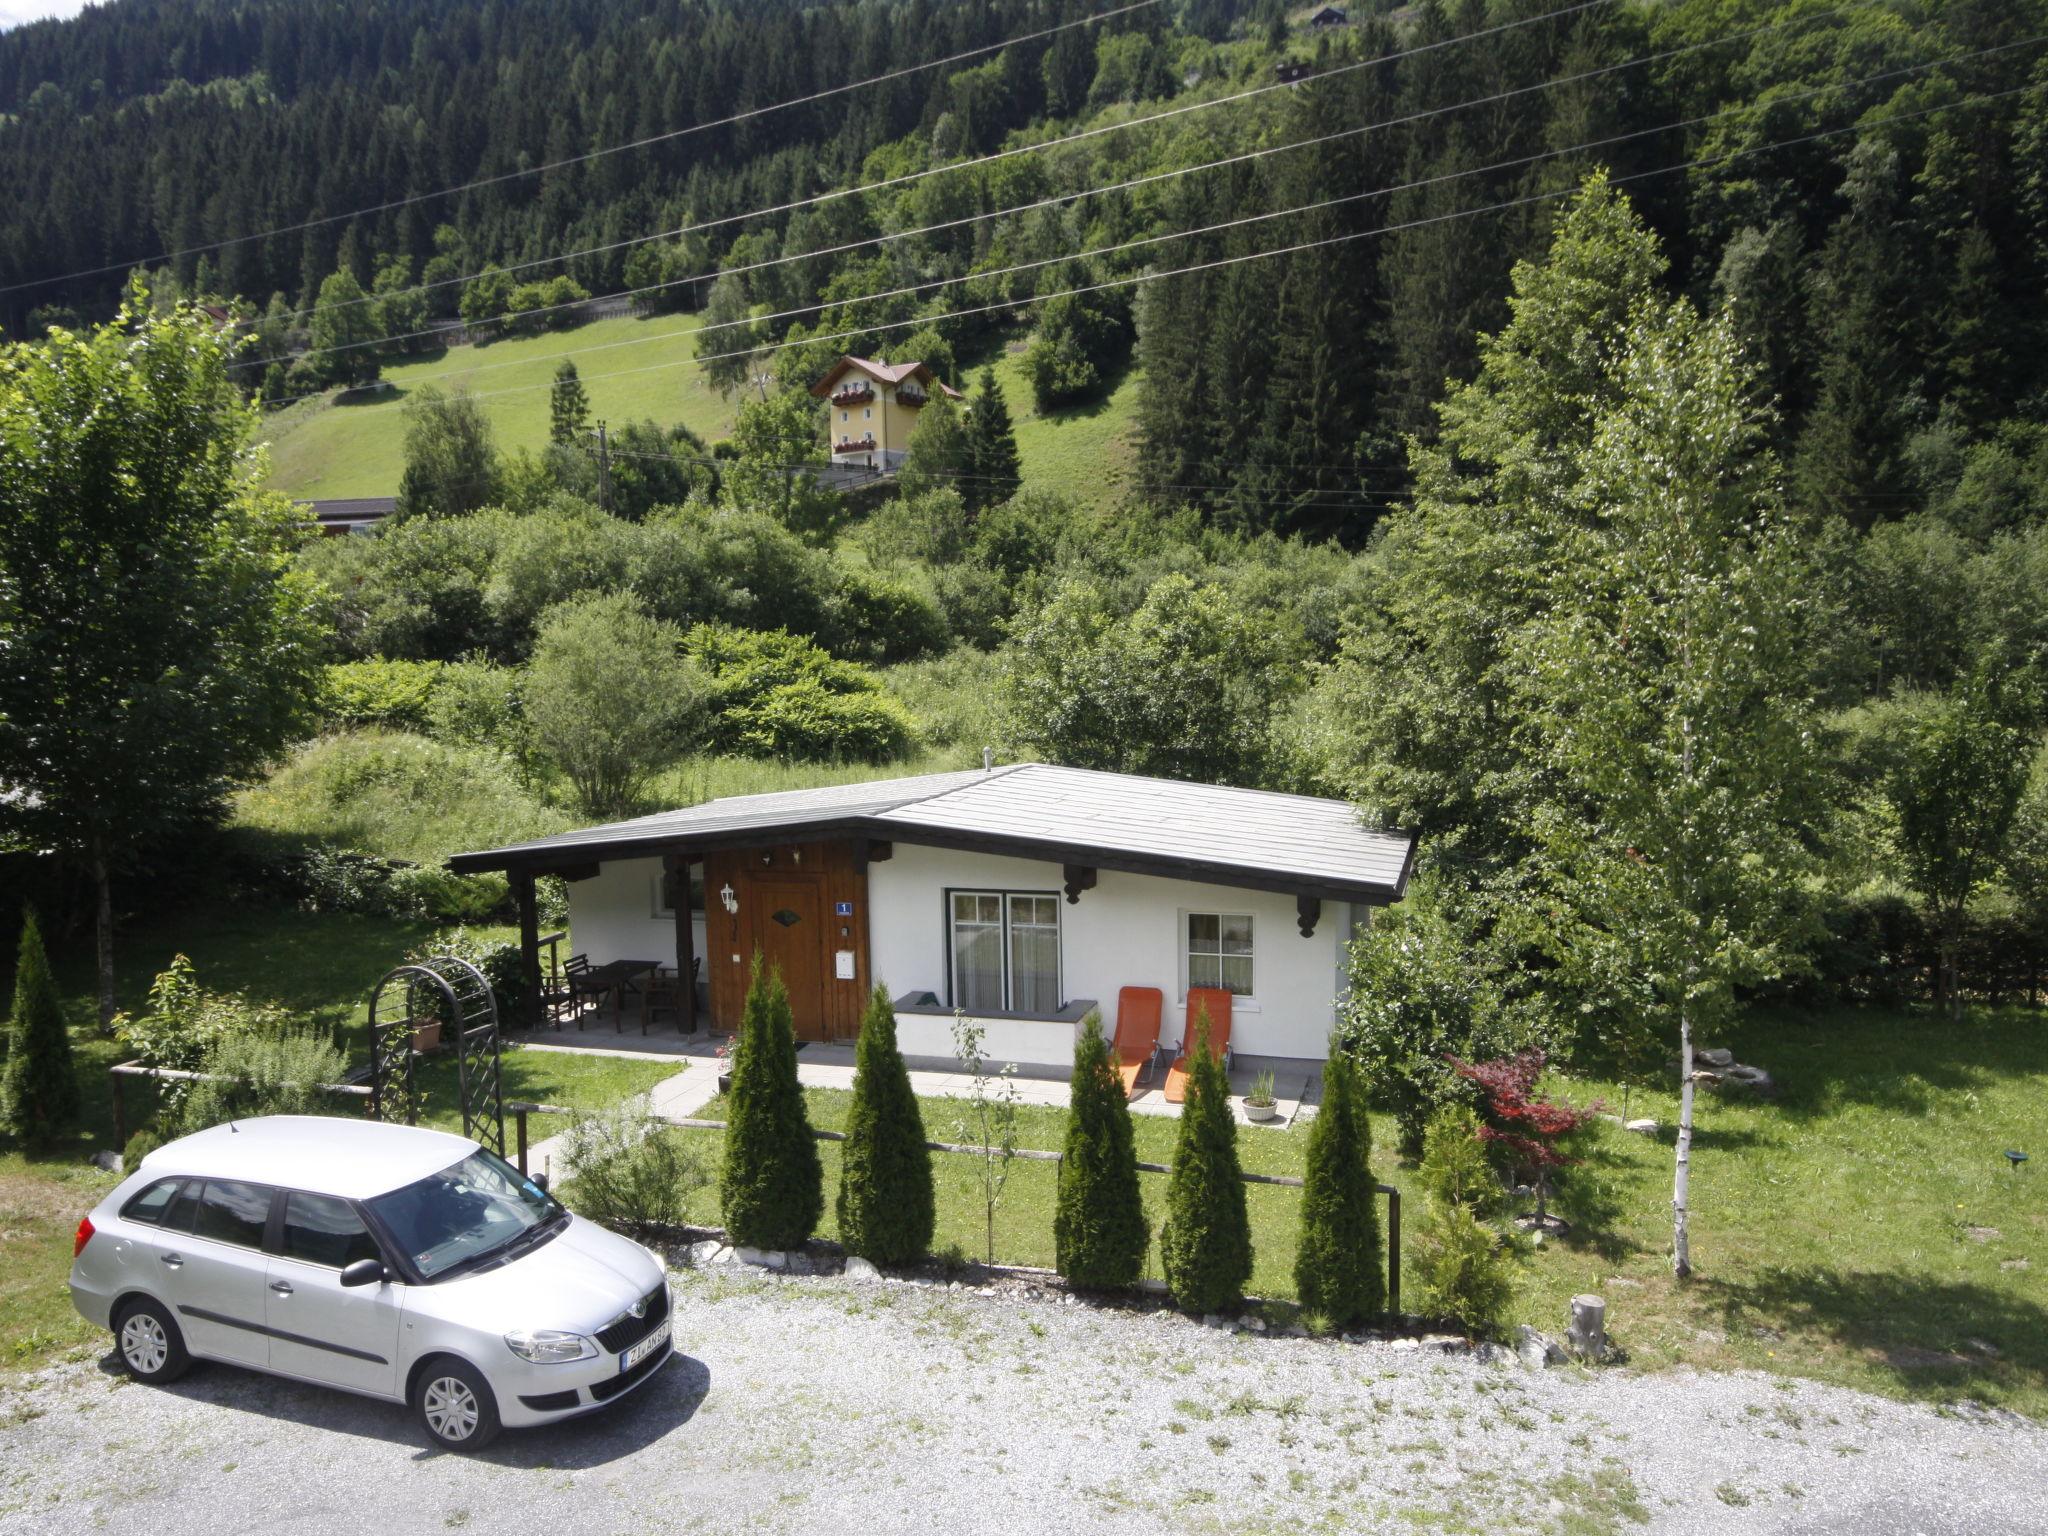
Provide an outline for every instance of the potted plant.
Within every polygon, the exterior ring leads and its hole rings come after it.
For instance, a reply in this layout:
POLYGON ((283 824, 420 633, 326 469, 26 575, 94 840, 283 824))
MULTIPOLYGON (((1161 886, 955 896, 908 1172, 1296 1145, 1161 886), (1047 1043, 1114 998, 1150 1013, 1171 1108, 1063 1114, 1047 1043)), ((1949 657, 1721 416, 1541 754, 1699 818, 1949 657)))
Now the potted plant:
POLYGON ((1243 1103, 1247 1120, 1257 1122, 1269 1122, 1277 1118, 1279 1113, 1274 1090, 1274 1073, 1270 1070, 1262 1070, 1255 1075, 1250 1091, 1244 1096, 1243 1103))
POLYGON ((437 1016, 429 1018, 412 1020, 411 1049, 416 1054, 424 1054, 438 1049, 442 1043, 443 1021, 437 1016))
POLYGON ((718 1061, 718 1074, 717 1079, 718 1089, 721 1094, 729 1094, 732 1087, 732 1059, 737 1039, 737 1035, 729 1035, 717 1046, 715 1054, 718 1061))

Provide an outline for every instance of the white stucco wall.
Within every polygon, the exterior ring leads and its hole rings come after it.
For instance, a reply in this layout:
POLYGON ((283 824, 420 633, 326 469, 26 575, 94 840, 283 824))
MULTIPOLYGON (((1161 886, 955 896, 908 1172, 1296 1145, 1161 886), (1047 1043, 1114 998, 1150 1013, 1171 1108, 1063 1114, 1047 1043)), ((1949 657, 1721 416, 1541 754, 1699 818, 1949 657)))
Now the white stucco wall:
MULTIPOLYGON (((1165 998, 1161 1038, 1168 1047, 1181 1041, 1185 1027, 1184 937, 1186 912, 1249 913, 1254 919, 1254 996, 1234 1001, 1232 1049, 1242 1055, 1321 1059, 1325 1055, 1351 914, 1346 903, 1326 902, 1313 937, 1300 936, 1293 897, 1105 871, 1076 904, 1059 902, 1063 1001, 1091 997, 1103 1006, 1105 1027, 1113 1030, 1117 994, 1123 986, 1157 986, 1165 998)), ((895 996, 928 989, 949 1005, 946 891, 953 888, 1059 892, 1063 882, 1060 865, 921 847, 898 841, 891 859, 869 866, 871 974, 895 996)), ((1070 1061, 1074 1028, 1065 1024, 994 1020, 988 1024, 990 1058, 1060 1066, 1070 1061)), ((899 1041, 906 1054, 951 1056, 950 1017, 899 1016, 899 1041)))
MULTIPOLYGON (((571 942, 574 952, 587 955, 593 965, 620 959, 657 960, 673 966, 675 959, 675 928, 672 916, 655 914, 661 866, 659 857, 605 862, 595 877, 568 885, 571 942)), ((693 919, 693 954, 705 954, 705 920, 700 912, 693 919)))

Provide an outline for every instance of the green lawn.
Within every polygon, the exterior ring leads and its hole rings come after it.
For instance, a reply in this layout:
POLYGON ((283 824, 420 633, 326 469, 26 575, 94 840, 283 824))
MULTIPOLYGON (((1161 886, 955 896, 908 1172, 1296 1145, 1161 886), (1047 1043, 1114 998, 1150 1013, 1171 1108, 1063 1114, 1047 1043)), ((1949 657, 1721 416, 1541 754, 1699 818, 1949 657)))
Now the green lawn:
MULTIPOLYGON (((1118 499, 1128 487, 1136 462, 1136 414, 1141 372, 1135 366, 1126 368, 1106 393, 1093 401, 1040 416, 1023 372, 1023 352, 1006 349, 993 366, 1013 419, 1024 485, 1065 495, 1083 506, 1104 506, 1118 499)), ((964 384, 979 384, 978 366, 963 371, 964 384)))
POLYGON ((402 471, 403 405, 406 393, 426 383, 447 390, 466 388, 481 396, 501 450, 539 450, 547 441, 551 379, 562 357, 572 354, 590 398, 592 418, 618 423, 648 419, 665 426, 680 422, 710 441, 729 433, 731 405, 705 384, 698 369, 690 365, 699 318, 689 315, 603 319, 574 329, 462 348, 388 366, 383 375, 396 389, 356 403, 336 403, 329 397, 301 402, 266 420, 271 456, 270 485, 293 496, 311 499, 395 494, 402 471))
MULTIPOLYGON (((2048 1098, 2048 1014, 2017 1009, 1976 1011, 1959 1031, 1923 1014, 1758 1015, 1726 1040, 1742 1059, 1768 1067, 1785 1091, 1770 1103, 1703 1096, 1698 1112, 1692 1197, 1696 1278, 1681 1286, 1668 1274, 1672 1099, 1635 1093, 1630 1114, 1657 1116, 1667 1130, 1655 1141, 1598 1121, 1554 1204, 1576 1227, 1531 1255, 1512 1319, 1561 1333, 1572 1294, 1594 1290, 1608 1297, 1610 1331, 1635 1366, 1747 1367, 1941 1402, 1972 1398, 2048 1418, 2048 1186, 2043 1185, 2042 1107, 2048 1098), (2029 1171, 2009 1172, 2005 1148, 2033 1151, 2029 1171)), ((1053 1165, 1017 1162, 998 1218, 997 1257, 1021 1264, 1050 1264, 1053 1165)), ((1259 1295, 1291 1297, 1299 1191, 1251 1186, 1259 1295)), ((982 1253, 982 1208, 968 1184, 971 1159, 939 1155, 940 1246, 982 1253)), ((1248 1170, 1299 1175, 1306 1133, 1244 1127, 1239 1144, 1248 1170)), ((1020 1145, 1058 1149, 1065 1112, 1028 1107, 1020 1111, 1020 1145)), ((1170 1163, 1176 1121, 1137 1117, 1139 1158, 1170 1163)), ((1403 1190, 1410 1238, 1422 1214, 1411 1171, 1381 1154, 1377 1174, 1403 1190)), ((817 1090, 808 1094, 814 1125, 842 1128, 850 1095, 817 1090)), ((1571 1101, 1620 1103, 1617 1084, 1566 1080, 1556 1086, 1571 1101)), ((952 1140, 961 1105, 925 1100, 927 1135, 952 1140)), ((1144 1177, 1154 1221, 1163 1207, 1164 1177, 1144 1177)), ((828 1193, 836 1189, 838 1146, 823 1143, 828 1193)), ((705 1195, 701 1216, 715 1221, 715 1196, 705 1195)))

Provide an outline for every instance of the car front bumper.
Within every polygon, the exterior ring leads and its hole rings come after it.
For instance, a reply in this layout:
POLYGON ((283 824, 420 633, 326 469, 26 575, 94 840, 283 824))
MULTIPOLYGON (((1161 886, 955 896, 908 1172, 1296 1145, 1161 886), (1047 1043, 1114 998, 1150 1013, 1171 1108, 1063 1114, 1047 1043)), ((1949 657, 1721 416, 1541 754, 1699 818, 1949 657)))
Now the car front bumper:
POLYGON ((552 1423, 603 1409, 631 1394, 660 1371, 675 1354, 672 1339, 655 1349, 629 1370, 621 1371, 618 1356, 607 1354, 595 1359, 550 1366, 520 1365, 516 1370, 499 1372, 493 1382, 502 1423, 508 1427, 524 1427, 552 1423))

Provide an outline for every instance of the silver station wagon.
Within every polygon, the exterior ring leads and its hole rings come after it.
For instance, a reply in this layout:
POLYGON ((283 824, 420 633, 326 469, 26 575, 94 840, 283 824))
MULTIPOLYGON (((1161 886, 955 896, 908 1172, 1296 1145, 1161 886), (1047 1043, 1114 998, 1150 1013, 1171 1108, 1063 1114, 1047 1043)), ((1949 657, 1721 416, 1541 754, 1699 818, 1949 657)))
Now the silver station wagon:
POLYGON ((79 1225, 70 1286, 79 1313, 111 1331, 128 1373, 147 1383, 171 1382, 200 1357, 409 1404, 432 1442, 452 1450, 480 1450, 504 1427, 556 1422, 613 1403, 657 1373, 673 1353, 666 1268, 653 1252, 571 1213, 543 1188, 473 1141, 441 1132, 332 1118, 278 1116, 225 1124, 158 1148, 79 1225))

